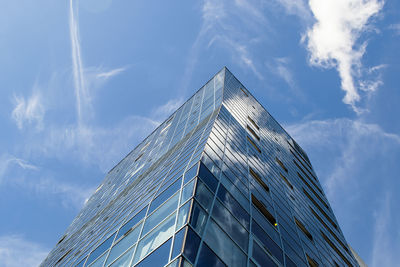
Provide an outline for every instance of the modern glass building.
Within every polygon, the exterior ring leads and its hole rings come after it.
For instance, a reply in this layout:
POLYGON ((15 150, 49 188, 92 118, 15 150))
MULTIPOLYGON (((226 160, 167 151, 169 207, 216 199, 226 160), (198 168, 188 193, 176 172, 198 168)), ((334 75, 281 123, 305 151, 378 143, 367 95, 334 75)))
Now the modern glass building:
POLYGON ((237 79, 224 67, 141 143, 111 170, 60 239, 41 266, 168 266, 172 267, 185 266, 231 266, 235 267, 248 266, 358 266, 342 233, 306 153, 300 147, 237 79))

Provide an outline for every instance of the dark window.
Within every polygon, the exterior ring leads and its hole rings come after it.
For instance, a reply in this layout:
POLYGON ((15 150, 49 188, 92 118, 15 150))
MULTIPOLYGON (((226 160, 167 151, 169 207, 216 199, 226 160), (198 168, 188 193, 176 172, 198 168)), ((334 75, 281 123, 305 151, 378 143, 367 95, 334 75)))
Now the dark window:
POLYGON ((255 143, 247 136, 247 139, 250 144, 260 153, 261 153, 261 151, 255 143))
POLYGON ((114 233, 94 250, 91 253, 86 263, 86 265, 87 265, 92 262, 102 254, 109 248, 110 248, 114 238, 115 234, 116 233, 114 233))
POLYGON ((346 246, 344 244, 335 234, 325 223, 315 211, 310 207, 311 211, 313 214, 318 220, 328 231, 337 241, 344 249, 345 250, 348 252, 348 250, 346 246))
POLYGON ((172 259, 179 255, 182 251, 183 243, 185 235, 186 229, 186 227, 182 229, 177 233, 175 234, 174 243, 172 253, 171 259, 172 257, 172 259))
POLYGON ((297 173, 299 177, 303 182, 312 192, 320 201, 329 211, 329 207, 323 200, 315 191, 304 179, 299 173, 297 173))
POLYGON ((321 231, 321 235, 322 235, 324 239, 329 245, 342 259, 349 267, 352 267, 352 265, 349 261, 339 250, 327 236, 321 231))
POLYGON ((293 190, 293 186, 292 185, 287 179, 287 178, 280 173, 280 176, 289 187, 293 190))
POLYGON ((199 254, 199 258, 197 264, 198 267, 226 267, 226 265, 204 242, 201 249, 201 250, 199 254))
POLYGON ((255 122, 255 121, 248 116, 249 121, 253 124, 254 127, 258 129, 257 130, 261 129, 259 127, 255 122))
POLYGON ((334 222, 328 215, 316 202, 308 193, 308 192, 303 189, 304 194, 307 196, 307 197, 318 209, 330 223, 337 229, 337 225, 334 222))
POLYGON ((306 235, 312 242, 313 238, 311 234, 306 228, 302 222, 301 222, 296 218, 295 217, 295 222, 296 224, 305 235, 306 235))
POLYGON ((250 133, 259 141, 260 141, 260 138, 255 132, 248 124, 247 127, 247 128, 250 133))
POLYGON ((287 174, 288 172, 288 170, 282 162, 276 157, 275 158, 276 162, 284 169, 287 174))
POLYGON ((248 96, 248 95, 246 91, 242 88, 240 86, 240 90, 244 93, 247 98, 248 96))
POLYGON ((268 192, 269 192, 269 188, 264 182, 264 180, 263 182, 261 178, 252 168, 248 169, 250 170, 250 173, 255 180, 268 192))
POLYGON ((141 154, 136 158, 134 162, 137 162, 143 155, 143 153, 141 154))
POLYGON ((318 267, 319 265, 316 261, 307 254, 306 253, 307 260, 310 267, 318 267))
MULTIPOLYGON (((269 236, 253 219, 252 221, 252 231, 255 236, 261 241, 265 249, 269 252, 282 263, 283 263, 283 254, 281 249, 269 236)), ((255 242, 252 243, 255 244, 255 242)))
POLYGON ((276 220, 273 215, 269 212, 262 202, 260 201, 252 194, 251 196, 253 205, 263 214, 272 225, 277 226, 276 220))

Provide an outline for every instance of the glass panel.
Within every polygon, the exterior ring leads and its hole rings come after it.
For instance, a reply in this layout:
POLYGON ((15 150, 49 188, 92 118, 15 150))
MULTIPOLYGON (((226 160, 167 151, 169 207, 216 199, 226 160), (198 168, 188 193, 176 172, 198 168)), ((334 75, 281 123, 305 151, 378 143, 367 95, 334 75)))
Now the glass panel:
POLYGON ((90 264, 95 259, 99 256, 110 247, 113 241, 115 234, 115 233, 112 235, 100 245, 93 251, 92 252, 89 257, 86 263, 86 265, 90 264))
POLYGON ((142 223, 138 225, 132 230, 133 231, 128 232, 126 236, 119 241, 118 243, 114 245, 110 252, 109 256, 107 260, 107 264, 113 261, 114 260, 132 245, 137 242, 138 237, 140 232, 142 223))
POLYGON ((152 213, 156 208, 157 208, 166 200, 179 190, 181 185, 181 179, 177 179, 174 183, 163 192, 154 199, 151 204, 149 210, 148 214, 152 213))
POLYGON ((131 249, 130 249, 123 255, 113 263, 110 265, 108 266, 117 267, 129 267, 129 266, 132 256, 134 248, 133 246, 131 249))
POLYGON ((197 171, 198 165, 197 162, 195 165, 188 170, 185 174, 184 183, 185 183, 197 175, 197 171))
POLYGON ((238 189, 226 176, 224 173, 221 176, 221 182, 230 193, 234 196, 237 201, 239 201, 242 206, 247 210, 249 210, 249 201, 238 189))
POLYGON ((187 223, 190 207, 192 201, 190 201, 188 202, 180 208, 178 216, 178 222, 177 220, 176 230, 180 228, 185 224, 187 223))
POLYGON ((182 247, 183 242, 185 234, 187 228, 184 228, 179 231, 179 232, 175 234, 174 244, 171 258, 173 259, 174 258, 181 253, 182 247))
POLYGON ((210 219, 210 222, 206 229, 207 229, 204 238, 205 241, 214 252, 229 266, 235 267, 235 266, 239 267, 246 266, 247 258, 245 254, 240 250, 238 246, 233 243, 233 242, 214 221, 210 219))
POLYGON ((108 251, 106 252, 100 257, 91 264, 90 263, 89 267, 102 267, 104 263, 106 257, 108 253, 108 251))
POLYGON ((209 171, 205 165, 201 163, 200 166, 199 173, 199 177, 201 177, 201 178, 214 193, 217 187, 218 181, 213 174, 209 171))
POLYGON ((139 242, 134 261, 135 263, 137 262, 164 242, 170 237, 171 237, 173 232, 175 220, 175 212, 151 232, 139 242))
POLYGON ((183 203, 193 196, 193 189, 195 181, 195 179, 194 179, 183 188, 182 195, 180 203, 182 204, 183 203))
POLYGON ((253 220, 252 229, 253 234, 262 242, 265 248, 283 264, 283 258, 282 251, 280 248, 258 224, 253 220))
POLYGON ((224 186, 220 185, 217 195, 220 199, 225 205, 240 222, 248 229, 249 229, 249 215, 232 196, 225 188, 224 186))
POLYGON ((248 233, 244 227, 240 225, 240 224, 222 204, 217 200, 214 205, 213 211, 212 215, 218 223, 224 230, 225 232, 229 234, 234 241, 238 243, 241 248, 245 251, 247 251, 248 245, 248 233))
POLYGON ((274 262, 262 249, 256 242, 253 242, 253 249, 252 256, 260 266, 269 266, 273 267, 278 265, 274 263, 274 262))
POLYGON ((187 259, 193 263, 194 263, 198 250, 200 243, 200 238, 189 226, 187 233, 184 248, 184 257, 185 255, 187 259))
POLYGON ((194 202, 194 204, 191 219, 191 224, 194 229, 201 235, 202 235, 206 222, 208 215, 204 210, 204 209, 200 207, 197 203, 198 202, 194 202))
POLYGON ((213 200, 213 195, 210 190, 207 189, 207 188, 201 180, 197 180, 196 193, 196 198, 203 206, 208 212, 210 208, 213 200))
POLYGON ((169 260, 169 255, 171 244, 171 237, 170 239, 153 252, 135 267, 152 267, 159 266, 161 267, 167 264, 169 260))
POLYGON ((171 213, 176 210, 178 202, 179 194, 177 193, 172 197, 168 200, 158 209, 146 219, 143 231, 142 236, 144 235, 164 219, 171 213))
POLYGON ((197 264, 198 267, 226 267, 226 266, 215 254, 205 243, 203 243, 199 256, 199 258, 197 264))
POLYGON ((118 233, 116 240, 117 240, 123 235, 127 232, 135 225, 145 216, 147 208, 147 206, 144 208, 133 217, 126 223, 121 227, 118 233))

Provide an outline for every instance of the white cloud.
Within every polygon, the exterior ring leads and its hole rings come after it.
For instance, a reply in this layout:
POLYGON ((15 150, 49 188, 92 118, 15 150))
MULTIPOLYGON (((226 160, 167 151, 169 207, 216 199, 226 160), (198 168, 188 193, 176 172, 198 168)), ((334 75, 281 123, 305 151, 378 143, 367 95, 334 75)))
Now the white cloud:
POLYGON ((310 21, 312 17, 312 15, 305 0, 276 0, 279 4, 283 6, 288 14, 295 15, 296 15, 301 19, 306 21, 310 21))
POLYGON ((24 160, 11 155, 6 154, 2 154, 0 157, 0 186, 1 184, 5 175, 10 167, 14 164, 15 164, 20 167, 27 170, 38 170, 40 169, 36 166, 24 160))
POLYGON ((127 69, 125 68, 117 68, 108 71, 102 72, 96 74, 96 77, 102 79, 108 79, 125 71, 127 69))
MULTIPOLYGON (((355 79, 360 76, 362 69, 361 60, 365 52, 367 42, 357 45, 357 41, 361 34, 369 29, 370 25, 368 23, 373 16, 379 13, 383 6, 383 1, 375 0, 326 0, 322 1, 314 0, 310 0, 309 4, 316 21, 312 28, 308 30, 306 35, 308 52, 310 52, 310 63, 313 65, 326 68, 336 68, 341 78, 341 87, 345 92, 343 102, 352 106, 355 111, 359 111, 355 105, 360 99, 359 89, 355 86, 355 79)), ((374 87, 362 87, 367 90, 372 90, 377 89, 374 87)))
POLYGON ((0 260, 1 266, 6 267, 19 267, 24 266, 29 267, 38 266, 44 260, 50 250, 37 243, 29 241, 18 235, 4 235, 0 237, 0 260))
POLYGON ((45 109, 43 104, 43 100, 40 94, 36 91, 27 99, 23 98, 25 97, 14 96, 15 103, 15 107, 12 112, 11 117, 16 123, 19 129, 23 129, 25 125, 34 124, 37 130, 41 130, 43 127, 43 118, 45 114, 45 109))
POLYGON ((152 112, 152 116, 156 121, 160 121, 160 123, 164 120, 180 107, 184 102, 182 98, 178 98, 180 99, 172 99, 170 100, 166 103, 165 104, 158 107, 152 112))

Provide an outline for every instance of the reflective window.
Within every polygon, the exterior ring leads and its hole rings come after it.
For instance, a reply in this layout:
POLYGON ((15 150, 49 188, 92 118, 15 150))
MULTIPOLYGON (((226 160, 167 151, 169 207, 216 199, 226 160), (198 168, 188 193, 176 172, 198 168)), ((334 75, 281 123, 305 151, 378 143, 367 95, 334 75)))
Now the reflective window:
POLYGON ((186 224, 188 219, 191 203, 191 201, 189 201, 179 209, 178 218, 176 228, 177 229, 181 228, 184 224, 186 224))
POLYGON ((139 224, 134 228, 130 231, 126 233, 126 234, 118 243, 113 246, 108 257, 107 262, 108 263, 112 262, 114 260, 131 246, 137 242, 141 228, 142 224, 139 224))
POLYGON ((167 201, 152 214, 146 219, 142 235, 146 234, 146 233, 154 227, 171 213, 176 210, 178 202, 179 194, 177 193, 167 201))
POLYGON ((260 266, 278 266, 274 262, 262 249, 256 242, 253 242, 253 247, 252 256, 260 266))
POLYGON ((182 249, 182 246, 184 239, 186 231, 187 228, 184 228, 175 234, 174 241, 174 243, 171 257, 172 259, 174 258, 181 253, 182 249))
POLYGON ((171 244, 171 237, 170 239, 158 248, 137 265, 135 266, 138 267, 148 267, 163 266, 167 264, 169 260, 169 255, 171 244))
POLYGON ((105 253, 89 265, 87 266, 92 267, 102 267, 104 263, 106 257, 108 253, 106 251, 105 253))
POLYGON ((220 202, 221 201, 216 201, 214 205, 213 212, 213 216, 218 223, 224 230, 227 233, 231 236, 234 241, 238 243, 241 248, 245 251, 247 251, 248 243, 248 233, 244 227, 240 225, 240 224, 231 214, 220 202))
POLYGON ((117 240, 123 235, 127 232, 135 225, 145 216, 147 207, 145 208, 144 208, 133 217, 126 223, 120 229, 117 236, 116 240, 117 240))
POLYGON ((216 254, 204 243, 203 244, 199 254, 199 258, 197 264, 198 267, 226 267, 226 265, 222 262, 221 258, 220 260, 216 254))
POLYGON ((249 229, 249 215, 232 196, 225 188, 224 186, 220 185, 217 195, 221 201, 225 204, 225 208, 226 206, 246 228, 249 229))
POLYGON ((233 242, 213 220, 210 220, 205 232, 204 239, 207 244, 228 266, 239 267, 246 266, 247 257, 233 242))
POLYGON ((182 204, 183 203, 188 200, 188 199, 192 197, 193 193, 194 183, 195 183, 195 179, 194 178, 191 182, 184 186, 184 187, 182 191, 182 195, 180 203, 182 204))
POLYGON ((189 227, 187 231, 184 248, 184 257, 185 255, 187 259, 193 263, 195 261, 200 243, 200 237, 189 227))
POLYGON ((115 233, 112 235, 100 245, 93 251, 92 252, 89 257, 86 263, 86 265, 90 264, 95 259, 108 249, 111 245, 113 241, 115 234, 115 233))
POLYGON ((173 232, 175 220, 175 212, 173 214, 152 231, 140 241, 139 241, 136 253, 135 254, 134 262, 137 262, 164 242, 170 237, 171 237, 173 232))
POLYGON ((195 193, 196 198, 203 206, 208 212, 210 208, 213 200, 213 195, 211 191, 207 189, 207 188, 204 183, 200 180, 198 178, 196 188, 196 195, 195 193))
POLYGON ((206 222, 208 215, 206 211, 197 204, 197 202, 194 202, 192 214, 191 219, 191 224, 194 229, 201 235, 202 235, 206 222))
POLYGON ((268 251, 274 256, 282 263, 283 263, 283 258, 282 251, 279 247, 268 235, 253 219, 252 224, 252 232, 262 243, 266 249, 268 251))
POLYGON ((157 208, 166 200, 179 190, 181 185, 181 179, 177 179, 175 182, 159 195, 153 200, 150 206, 148 213, 149 214, 155 210, 157 208))
POLYGON ((197 175, 198 164, 196 164, 193 166, 185 173, 184 182, 185 183, 197 175))
POLYGON ((199 173, 199 177, 201 177, 201 178, 213 192, 215 192, 218 182, 218 181, 215 177, 208 169, 205 165, 201 163, 200 166, 199 173))
POLYGON ((133 246, 131 249, 130 249, 123 255, 110 265, 108 266, 117 267, 129 267, 129 266, 132 256, 134 248, 133 246))

